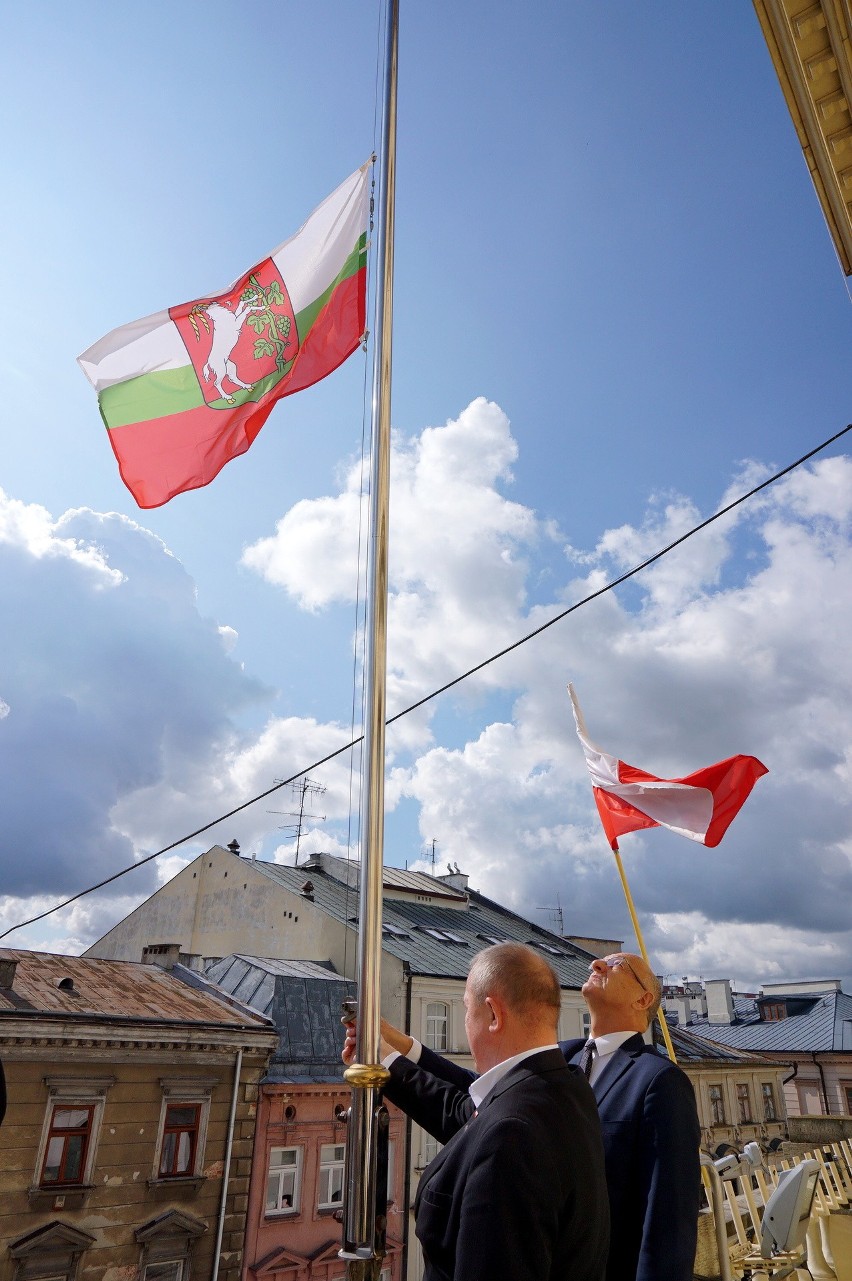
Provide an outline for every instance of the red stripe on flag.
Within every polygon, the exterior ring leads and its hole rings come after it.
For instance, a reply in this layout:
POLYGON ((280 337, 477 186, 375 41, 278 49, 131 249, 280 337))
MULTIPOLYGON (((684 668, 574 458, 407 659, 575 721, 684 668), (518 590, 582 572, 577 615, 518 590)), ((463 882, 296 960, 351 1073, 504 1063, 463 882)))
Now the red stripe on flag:
POLYGON ((611 793, 593 786, 593 793, 603 828, 612 850, 618 849, 618 837, 643 828, 659 826, 656 821, 643 814, 632 805, 611 793))
POLYGON ((110 429, 109 436, 122 479, 141 509, 159 507, 181 492, 207 486, 227 463, 247 451, 279 399, 308 387, 332 372, 358 348, 366 324, 365 267, 339 284, 315 320, 301 346, 290 373, 260 402, 248 402, 231 410, 217 410, 202 406, 178 414, 110 429))
MULTIPOLYGON (((618 778, 621 783, 671 783, 700 788, 710 792, 713 802, 712 816, 702 842, 707 848, 717 846, 759 778, 768 773, 768 769, 754 756, 739 755, 698 770, 688 776, 672 779, 662 779, 623 762, 618 761, 618 778)), ((612 848, 616 849, 618 836, 645 828, 668 825, 651 818, 634 805, 604 789, 594 787, 593 792, 603 827, 612 848)))

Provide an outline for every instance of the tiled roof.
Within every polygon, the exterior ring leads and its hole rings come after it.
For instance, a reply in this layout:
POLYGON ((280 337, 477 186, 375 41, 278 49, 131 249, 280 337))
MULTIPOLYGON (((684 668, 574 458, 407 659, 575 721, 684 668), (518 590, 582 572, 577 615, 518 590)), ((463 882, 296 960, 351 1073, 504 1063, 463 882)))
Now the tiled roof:
POLYGON ((268 1082, 342 1083, 341 1051, 343 1038, 341 1023, 341 1001, 355 994, 355 983, 341 978, 331 969, 312 962, 275 960, 241 954, 226 957, 208 967, 206 976, 227 991, 270 1017, 279 1035, 279 1043, 264 1079, 268 1082))
MULTIPOLYGON (((474 954, 493 942, 514 941, 533 944, 553 964, 563 988, 579 989, 586 980, 592 955, 558 935, 532 923, 473 890, 466 891, 467 906, 417 902, 415 898, 383 898, 383 950, 408 964, 414 975, 465 979, 474 954)), ((321 867, 310 863, 293 867, 257 861, 252 865, 273 881, 296 893, 302 892, 323 912, 356 928, 359 907, 357 888, 342 881, 321 867)), ((418 878, 417 893, 427 894, 436 882, 422 874, 407 874, 418 878)), ((326 865, 334 865, 323 856, 326 865)))
POLYGON ((154 965, 11 949, 0 949, 0 961, 17 962, 11 988, 0 988, 0 1017, 36 1014, 89 1019, 101 1017, 160 1022, 252 1027, 256 1030, 266 1030, 264 1020, 251 1011, 222 1000, 201 977, 190 986, 178 977, 154 965))
MULTIPOLYGON (((696 1018, 689 1028, 695 1034, 735 1048, 777 1054, 788 1052, 823 1052, 852 1051, 852 996, 834 990, 805 997, 796 993, 789 998, 804 1008, 782 1019, 760 1021, 757 1002, 753 999, 735 998, 735 1021, 730 1024, 709 1024, 706 1017, 696 1018)), ((773 992, 772 1001, 783 1001, 783 995, 773 992)))

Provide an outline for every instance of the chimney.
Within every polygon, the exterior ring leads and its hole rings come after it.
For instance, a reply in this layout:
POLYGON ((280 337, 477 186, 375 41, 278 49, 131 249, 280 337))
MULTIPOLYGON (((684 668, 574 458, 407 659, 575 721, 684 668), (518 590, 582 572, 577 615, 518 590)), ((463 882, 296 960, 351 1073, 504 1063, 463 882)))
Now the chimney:
POLYGON ((452 873, 444 874, 435 878, 456 890, 466 892, 468 888, 469 875, 460 872, 456 864, 456 870, 452 873))
POLYGON ((678 996, 670 999, 667 1003, 667 1012, 670 1011, 676 1015, 678 1026, 683 1027, 688 1027, 692 1020, 692 1016, 691 1003, 689 998, 685 996, 678 996))
POLYGON ((726 979, 706 980, 704 985, 707 1004, 707 1014, 708 1024, 732 1024, 734 1020, 734 1009, 732 997, 730 980, 726 979))
POLYGON ((13 985, 15 977, 17 965, 17 960, 11 959, 0 960, 0 989, 11 989, 13 985))
POLYGON ((143 964, 155 965, 165 970, 171 970, 176 963, 178 963, 182 945, 174 943, 160 944, 148 945, 143 948, 141 960, 143 964))

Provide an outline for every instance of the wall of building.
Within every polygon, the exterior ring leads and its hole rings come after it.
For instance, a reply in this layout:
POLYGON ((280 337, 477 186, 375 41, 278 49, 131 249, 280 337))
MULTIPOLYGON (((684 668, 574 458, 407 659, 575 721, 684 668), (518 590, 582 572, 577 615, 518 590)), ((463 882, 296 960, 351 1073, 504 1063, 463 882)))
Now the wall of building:
POLYGON ((321 913, 309 899, 272 882, 247 859, 240 858, 217 846, 191 863, 103 937, 84 955, 136 961, 141 959, 143 947, 150 944, 179 943, 182 953, 208 958, 249 951, 256 955, 321 961, 329 959, 330 939, 340 935, 340 925, 321 913))
MULTIPOLYGON (((128 1041, 127 1029, 119 1029, 114 1041, 97 1044, 78 1042, 61 1051, 47 1046, 0 1045, 8 1086, 8 1108, 0 1137, 0 1281, 12 1281, 16 1265, 9 1253, 10 1242, 57 1220, 90 1234, 96 1240, 81 1256, 78 1281, 99 1281, 108 1273, 117 1278, 135 1278, 142 1255, 134 1231, 170 1209, 180 1209, 209 1226, 193 1247, 192 1266, 194 1277, 211 1276, 214 1241, 222 1192, 225 1150, 237 1054, 231 1047, 184 1053, 177 1036, 170 1047, 145 1051, 140 1030, 128 1041), (94 1157, 87 1192, 54 1186, 36 1192, 41 1176, 46 1117, 53 1109, 46 1081, 101 1082, 103 1103, 95 1138, 94 1157), (161 1133, 164 1093, 161 1081, 179 1078, 197 1082, 207 1092, 206 1129, 198 1179, 159 1180, 156 1163, 161 1133)), ((255 1121, 257 1084, 267 1061, 267 1048, 244 1053, 240 1077, 220 1270, 221 1281, 239 1281, 255 1121)))
MULTIPOLYGON (((351 1095, 347 1086, 290 1083, 262 1085, 258 1111, 257 1145, 248 1208, 244 1276, 250 1281, 276 1270, 275 1252, 283 1249, 303 1263, 293 1275, 303 1281, 325 1278, 328 1268, 323 1249, 331 1242, 338 1249, 342 1230, 331 1209, 319 1207, 321 1148, 325 1145, 345 1145, 347 1128, 336 1113, 349 1107, 351 1095), (271 1151, 276 1148, 297 1148, 300 1154, 299 1203, 290 1210, 274 1211, 267 1208, 267 1184, 271 1151), (314 1268, 313 1259, 318 1253, 322 1260, 319 1272, 314 1268)), ((388 1255, 385 1265, 391 1281, 402 1280, 403 1215, 405 1144, 405 1120, 392 1106, 390 1130, 392 1166, 389 1170, 388 1197, 393 1203, 388 1212, 388 1255)), ((338 1263, 329 1274, 334 1278, 345 1275, 345 1265, 338 1263)))
POLYGON ((789 1116, 844 1116, 852 1114, 852 1054, 836 1054, 818 1054, 816 1063, 812 1054, 791 1054, 786 1056, 795 1066, 795 1071, 788 1065, 784 1075, 790 1077, 785 1086, 785 1098, 789 1116))
POLYGON ((700 1064, 686 1063, 682 1065, 694 1087, 699 1115, 703 1146, 712 1152, 721 1142, 739 1146, 752 1141, 767 1142, 773 1138, 784 1138, 786 1134, 786 1111, 783 1081, 786 1069, 771 1063, 759 1066, 748 1064, 732 1066, 721 1061, 717 1063, 700 1064), (747 1088, 751 1121, 741 1121, 737 1087, 743 1085, 747 1088), (764 1083, 771 1083, 776 1119, 767 1118, 762 1089, 764 1083), (716 1119, 711 1091, 712 1086, 720 1089, 725 1120, 721 1122, 716 1119))

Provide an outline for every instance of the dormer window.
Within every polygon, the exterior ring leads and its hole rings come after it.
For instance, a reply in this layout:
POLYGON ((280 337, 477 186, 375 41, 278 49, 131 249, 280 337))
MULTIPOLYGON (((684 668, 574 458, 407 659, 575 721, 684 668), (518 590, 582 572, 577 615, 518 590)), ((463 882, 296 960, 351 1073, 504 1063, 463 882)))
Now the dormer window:
POLYGON ((760 1006, 761 1021, 779 1021, 787 1018, 787 1007, 785 1002, 763 1002, 760 1006))

